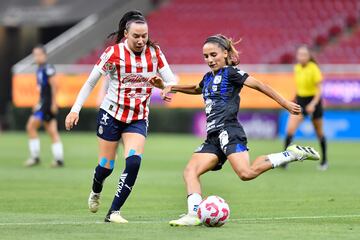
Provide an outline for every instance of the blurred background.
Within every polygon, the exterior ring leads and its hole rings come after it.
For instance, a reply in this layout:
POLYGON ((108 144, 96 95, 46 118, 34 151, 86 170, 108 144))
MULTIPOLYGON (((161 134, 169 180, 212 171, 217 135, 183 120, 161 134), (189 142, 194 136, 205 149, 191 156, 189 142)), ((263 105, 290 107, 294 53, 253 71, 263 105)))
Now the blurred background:
MULTIPOLYGON (((79 90, 102 52, 113 42, 105 37, 116 29, 122 15, 128 10, 137 9, 144 13, 148 21, 151 37, 160 45, 180 83, 198 83, 208 68, 204 65, 201 52, 203 41, 209 35, 221 33, 241 42, 237 47, 241 54, 240 68, 270 85, 288 99, 295 97, 295 85, 293 77, 293 69, 295 50, 301 44, 308 44, 314 52, 325 77, 323 88, 323 99, 326 107, 325 118, 325 131, 329 139, 347 139, 360 140, 360 0, 303 0, 299 1, 281 0, 144 0, 11 0, 0 2, 0 131, 24 130, 27 119, 31 112, 31 108, 37 101, 35 70, 31 55, 32 48, 39 43, 46 44, 50 63, 56 65, 58 90, 57 101, 61 109, 58 120, 60 129, 64 129, 63 120, 73 103, 79 90)), ((177 94, 172 102, 168 104, 163 103, 157 91, 153 97, 150 118, 150 132, 192 133, 200 136, 204 135, 205 117, 203 113, 203 103, 200 96, 191 97, 177 94)), ((266 97, 249 89, 244 89, 242 93, 241 111, 239 116, 249 137, 271 139, 283 136, 287 118, 287 113, 279 108, 277 104, 266 97)), ((96 124, 96 111, 102 96, 100 83, 89 98, 81 114, 81 122, 76 131, 94 131, 96 124)), ((315 138, 311 123, 308 119, 302 124, 297 133, 298 138, 315 138)))

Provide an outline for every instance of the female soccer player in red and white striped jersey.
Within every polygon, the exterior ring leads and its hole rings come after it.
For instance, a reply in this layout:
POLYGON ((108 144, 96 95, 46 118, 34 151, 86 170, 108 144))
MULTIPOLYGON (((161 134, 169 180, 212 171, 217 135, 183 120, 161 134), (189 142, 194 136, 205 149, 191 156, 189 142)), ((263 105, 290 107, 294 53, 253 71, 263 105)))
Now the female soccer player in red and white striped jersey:
POLYGON ((147 132, 150 99, 153 87, 163 88, 167 85, 175 84, 176 80, 160 48, 149 39, 147 23, 143 15, 137 11, 128 11, 120 20, 117 32, 113 32, 110 36, 116 35, 116 44, 107 48, 98 61, 80 92, 72 108, 65 121, 66 129, 69 130, 78 123, 80 110, 84 102, 101 76, 107 74, 110 78, 109 86, 105 97, 101 105, 97 119, 97 134, 99 142, 99 162, 94 174, 92 189, 88 202, 90 211, 97 212, 100 202, 100 194, 102 190, 104 180, 110 175, 113 170, 119 141, 122 139, 126 164, 125 168, 120 178, 113 202, 105 219, 106 222, 124 223, 128 222, 120 214, 120 209, 129 195, 135 182, 139 170, 147 132), (155 77, 158 72, 164 81, 156 81, 155 77), (124 37, 125 41, 121 42, 124 37))

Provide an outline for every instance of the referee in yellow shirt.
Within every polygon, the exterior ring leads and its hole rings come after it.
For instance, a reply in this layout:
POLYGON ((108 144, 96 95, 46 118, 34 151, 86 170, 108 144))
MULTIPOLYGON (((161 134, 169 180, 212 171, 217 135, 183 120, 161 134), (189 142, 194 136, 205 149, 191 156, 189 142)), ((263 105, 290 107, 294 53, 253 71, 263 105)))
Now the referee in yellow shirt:
POLYGON ((310 115, 318 139, 320 143, 322 152, 322 159, 318 170, 327 170, 328 166, 326 149, 327 149, 326 139, 323 130, 323 109, 321 97, 321 90, 322 74, 308 47, 306 46, 302 46, 298 48, 296 57, 298 62, 294 68, 294 73, 296 84, 297 93, 296 94, 296 101, 302 108, 302 114, 298 115, 290 115, 289 118, 287 128, 287 133, 285 141, 285 149, 292 141, 295 133, 299 125, 306 116, 310 115))

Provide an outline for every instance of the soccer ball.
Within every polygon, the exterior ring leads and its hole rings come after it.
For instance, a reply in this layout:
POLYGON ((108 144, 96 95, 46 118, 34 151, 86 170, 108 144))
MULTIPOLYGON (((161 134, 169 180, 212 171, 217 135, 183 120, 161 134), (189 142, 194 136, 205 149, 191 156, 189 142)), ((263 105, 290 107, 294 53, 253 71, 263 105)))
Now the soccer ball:
POLYGON ((228 220, 230 215, 230 210, 228 205, 225 201, 225 200, 220 197, 216 196, 210 196, 206 198, 199 204, 199 205, 197 213, 198 217, 203 224, 208 227, 220 227, 225 224, 228 220))

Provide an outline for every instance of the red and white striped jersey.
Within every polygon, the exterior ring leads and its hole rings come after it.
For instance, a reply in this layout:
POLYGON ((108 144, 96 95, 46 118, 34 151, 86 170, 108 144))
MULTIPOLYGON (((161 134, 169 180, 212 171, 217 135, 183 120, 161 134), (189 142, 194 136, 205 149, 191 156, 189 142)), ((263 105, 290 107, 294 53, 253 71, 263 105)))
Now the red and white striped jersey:
POLYGON ((133 53, 128 46, 127 41, 123 42, 107 48, 100 58, 95 66, 103 75, 108 74, 110 80, 108 90, 100 107, 119 121, 129 123, 136 120, 148 119, 150 99, 153 86, 148 82, 149 78, 154 76, 159 73, 166 85, 176 84, 175 77, 170 68, 164 56, 159 47, 146 46, 140 55, 133 53))

